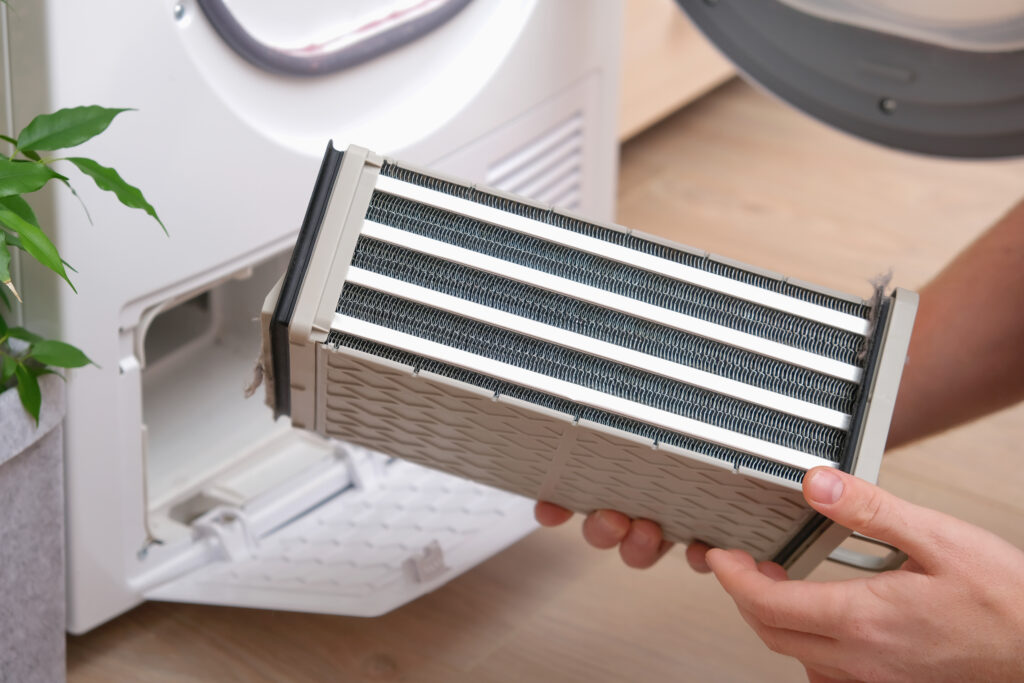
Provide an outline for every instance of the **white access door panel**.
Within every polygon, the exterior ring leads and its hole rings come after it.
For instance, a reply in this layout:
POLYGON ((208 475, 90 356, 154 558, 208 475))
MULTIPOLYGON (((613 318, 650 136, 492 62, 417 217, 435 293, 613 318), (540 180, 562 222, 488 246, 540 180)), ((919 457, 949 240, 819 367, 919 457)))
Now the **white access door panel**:
POLYGON ((346 445, 350 485, 292 522, 260 535, 257 521, 248 519, 244 510, 217 510, 195 524, 197 535, 207 535, 214 549, 207 564, 146 592, 149 599, 359 616, 379 616, 446 583, 532 531, 532 501, 417 465, 346 445))

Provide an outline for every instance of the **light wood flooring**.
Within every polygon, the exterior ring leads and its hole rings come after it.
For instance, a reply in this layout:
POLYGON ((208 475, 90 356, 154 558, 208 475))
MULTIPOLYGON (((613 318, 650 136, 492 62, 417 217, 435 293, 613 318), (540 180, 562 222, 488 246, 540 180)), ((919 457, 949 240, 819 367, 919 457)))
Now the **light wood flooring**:
MULTIPOLYGON (((690 573, 679 550, 648 571, 629 570, 611 553, 589 549, 579 537, 578 521, 561 530, 541 530, 440 590, 386 616, 373 620, 173 604, 146 604, 84 636, 69 638, 69 679, 74 683, 122 681, 476 681, 789 681, 803 678, 799 666, 764 649, 711 577, 690 573)), ((916 288, 1024 193, 1024 162, 969 162, 932 159, 884 150, 830 130, 743 84, 734 81, 626 144, 622 150, 619 222, 831 287, 867 294, 869 277, 893 267, 896 284, 916 288)), ((888 456, 882 471, 882 484, 906 498, 956 514, 1024 546, 1024 405, 888 456)), ((813 575, 820 580, 849 576, 853 571, 825 565, 813 575)))

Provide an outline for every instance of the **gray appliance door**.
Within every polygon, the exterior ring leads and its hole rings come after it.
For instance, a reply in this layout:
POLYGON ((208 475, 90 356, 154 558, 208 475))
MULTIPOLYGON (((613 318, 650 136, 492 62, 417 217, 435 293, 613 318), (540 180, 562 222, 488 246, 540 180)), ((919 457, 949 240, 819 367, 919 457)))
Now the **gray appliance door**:
POLYGON ((928 154, 956 157, 1003 157, 1024 154, 1024 50, 1013 47, 1020 41, 1002 41, 1002 47, 955 46, 868 28, 799 9, 778 0, 676 0, 711 41, 751 79, 804 112, 849 133, 891 147, 928 154))

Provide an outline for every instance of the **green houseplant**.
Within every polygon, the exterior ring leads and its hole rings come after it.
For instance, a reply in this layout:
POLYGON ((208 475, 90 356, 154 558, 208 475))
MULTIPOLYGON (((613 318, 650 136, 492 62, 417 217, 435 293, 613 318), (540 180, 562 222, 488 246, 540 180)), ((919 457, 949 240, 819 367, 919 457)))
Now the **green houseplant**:
MULTIPOLYGON (((103 166, 92 159, 78 156, 53 156, 57 151, 75 147, 104 132, 114 119, 128 109, 106 108, 94 105, 62 109, 53 113, 37 116, 15 136, 0 135, 11 147, 9 156, 0 158, 0 285, 0 301, 8 312, 13 311, 11 297, 21 300, 11 276, 12 252, 23 252, 51 270, 74 288, 67 270, 75 271, 61 256, 42 228, 25 196, 37 191, 52 181, 59 182, 77 196, 69 178, 53 168, 56 162, 67 162, 93 181, 102 190, 112 192, 124 206, 145 211, 166 231, 156 212, 139 189, 126 182, 115 169, 103 166)), ((16 387, 22 405, 38 424, 41 399, 39 376, 58 372, 54 369, 81 367, 91 362, 84 352, 69 343, 43 338, 22 327, 9 325, 0 306, 0 393, 16 387)))

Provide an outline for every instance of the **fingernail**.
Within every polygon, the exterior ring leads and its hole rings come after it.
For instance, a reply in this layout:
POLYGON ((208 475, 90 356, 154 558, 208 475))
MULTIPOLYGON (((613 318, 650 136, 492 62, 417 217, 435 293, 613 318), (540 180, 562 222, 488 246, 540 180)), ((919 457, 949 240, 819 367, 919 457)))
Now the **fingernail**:
POLYGON ((705 560, 710 568, 714 571, 717 565, 721 569, 721 563, 729 561, 728 553, 718 548, 710 548, 705 555, 705 560))
POLYGON ((606 510, 601 509, 594 514, 594 518, 597 523, 606 530, 610 532, 613 532, 617 530, 615 525, 606 510))
POLYGON ((822 469, 812 472, 806 486, 806 495, 809 500, 822 504, 830 505, 839 501, 844 488, 843 480, 836 472, 826 469, 822 469))
POLYGON ((628 537, 631 543, 642 548, 647 548, 651 547, 656 543, 656 537, 642 526, 634 526, 628 537))

